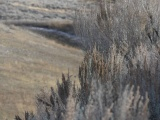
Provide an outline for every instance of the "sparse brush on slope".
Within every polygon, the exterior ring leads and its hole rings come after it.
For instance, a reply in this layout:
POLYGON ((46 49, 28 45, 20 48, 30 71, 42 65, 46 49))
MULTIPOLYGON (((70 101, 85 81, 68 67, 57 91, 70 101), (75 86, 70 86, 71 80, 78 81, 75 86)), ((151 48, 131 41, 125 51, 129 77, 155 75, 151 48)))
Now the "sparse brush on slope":
MULTIPOLYGON (((122 57, 119 52, 115 52, 117 51, 115 46, 111 46, 109 57, 103 57, 95 48, 93 52, 88 52, 85 57, 79 69, 79 73, 80 87, 76 89, 75 85, 70 82, 69 73, 66 80, 63 74, 62 83, 57 84, 57 92, 53 91, 53 87, 51 90, 51 95, 45 93, 38 95, 37 100, 37 114, 31 119, 25 119, 28 120, 61 120, 69 119, 82 120, 104 120, 104 119, 108 120, 110 119, 117 120, 121 119, 122 120, 135 119, 135 120, 139 119, 140 120, 145 119, 145 120, 149 119, 150 109, 147 104, 152 105, 149 101, 151 93, 148 86, 145 90, 141 90, 141 86, 153 85, 149 83, 147 85, 144 79, 143 84, 133 84, 133 80, 137 81, 142 81, 143 79, 134 79, 134 76, 140 76, 137 74, 130 75, 128 72, 130 69, 127 65, 123 55, 122 57)), ((135 71, 140 68, 133 68, 135 71)), ((152 110, 155 110, 154 105, 152 110)), ((155 92, 154 88, 152 92, 155 92)))
MULTIPOLYGON (((159 43, 159 38, 160 2, 157 0, 121 0, 112 2, 103 0, 98 1, 91 10, 85 9, 82 10, 77 13, 77 18, 75 21, 75 29, 78 35, 80 35, 87 49, 90 48, 90 51, 87 52, 82 63, 79 68, 79 75, 80 87, 77 88, 70 80, 69 73, 66 81, 64 74, 62 78, 62 83, 57 84, 57 93, 51 89, 51 94, 44 93, 37 97, 37 112, 32 119, 27 118, 26 120, 93 120, 159 120, 160 116, 160 66, 159 43)), ((16 116, 16 120, 20 120, 20 116, 16 116)))

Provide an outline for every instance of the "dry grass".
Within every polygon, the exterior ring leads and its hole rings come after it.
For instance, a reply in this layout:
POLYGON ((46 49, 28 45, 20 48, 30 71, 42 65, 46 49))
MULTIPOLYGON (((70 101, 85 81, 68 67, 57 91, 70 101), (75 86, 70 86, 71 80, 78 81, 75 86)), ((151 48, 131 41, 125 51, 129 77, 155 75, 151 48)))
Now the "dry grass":
MULTIPOLYGON (((159 68, 160 63, 159 46, 157 45, 159 42, 159 9, 160 1, 155 0, 152 5, 150 0, 144 1, 137 0, 133 1, 122 0, 114 2, 106 2, 102 0, 97 2, 97 6, 89 11, 84 11, 77 14, 77 18, 75 23, 77 32, 81 37, 87 49, 92 48, 86 55, 79 69, 79 74, 80 88, 76 89, 74 85, 72 90, 69 74, 68 73, 67 80, 62 74, 62 83, 57 85, 57 91, 51 87, 51 93, 42 92, 37 98, 37 112, 33 118, 26 118, 26 120, 31 120, 35 119, 39 120, 43 119, 50 120, 78 119, 79 120, 99 120, 103 119, 122 120, 150 120, 158 120, 160 117, 159 110, 160 112, 160 91, 159 93, 160 85, 160 66, 159 68), (146 15, 143 20, 141 15, 146 12, 146 15), (98 47, 98 52, 96 47, 93 49, 96 44, 98 47), (70 92, 68 91, 73 90, 73 96, 70 92)), ((51 58, 47 58, 47 63, 50 63, 51 58)), ((39 52, 42 57, 45 50, 43 49, 43 53, 39 52)), ((18 116, 16 116, 16 120, 20 120, 18 116)), ((25 115, 29 117, 30 116, 27 112, 25 115)), ((49 51, 47 54, 52 55, 49 51)), ((35 57, 29 56, 33 59, 35 57)))
POLYGON ((66 14, 68 12, 72 12, 72 10, 62 9, 50 9, 42 7, 32 6, 28 6, 18 2, 15 2, 10 4, 16 7, 25 7, 23 8, 27 7, 25 8, 33 10, 42 11, 42 12, 45 11, 43 12, 54 13, 59 13, 63 14, 61 13, 66 14))
POLYGON ((35 111, 35 99, 34 101, 35 96, 39 90, 44 87, 55 86, 56 80, 60 78, 62 72, 67 73, 69 68, 71 74, 76 75, 78 72, 78 65, 83 57, 83 52, 77 49, 70 47, 61 45, 47 39, 38 35, 23 29, 13 26, 9 27, 1 24, 0 27, 1 28, 0 33, 0 64, 0 109, 1 112, 0 119, 4 119, 8 118, 9 119, 14 118, 14 114, 22 114, 26 111, 35 111))

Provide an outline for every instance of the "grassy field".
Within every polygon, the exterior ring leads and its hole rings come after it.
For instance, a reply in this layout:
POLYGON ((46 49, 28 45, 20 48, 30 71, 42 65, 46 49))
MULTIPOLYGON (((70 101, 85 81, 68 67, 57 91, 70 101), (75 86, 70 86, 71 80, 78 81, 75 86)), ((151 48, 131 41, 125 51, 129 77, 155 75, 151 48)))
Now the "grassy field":
POLYGON ((21 115, 26 111, 35 111, 35 103, 34 99, 36 94, 43 88, 49 87, 55 85, 57 80, 61 78, 62 72, 66 74, 69 70, 75 80, 78 73, 78 67, 83 58, 83 52, 80 50, 72 47, 66 46, 59 44, 54 41, 34 33, 25 29, 13 26, 14 25, 7 26, 3 24, 0 24, 0 84, 0 113, 1 111, 0 118, 1 120, 8 119, 13 119, 15 114, 21 115), (19 111, 24 111, 22 112, 19 111))
POLYGON ((78 72, 78 67, 83 58, 83 51, 80 49, 78 41, 73 41, 69 38, 50 33, 39 31, 31 30, 26 27, 34 27, 51 28, 63 32, 67 34, 73 34, 73 27, 72 25, 75 13, 75 9, 79 7, 81 3, 77 0, 26 0, 4 0, 0 2, 0 84, 0 120, 6 120, 4 119, 12 120, 16 114, 21 115, 26 111, 35 111, 36 107, 35 104, 35 95, 42 89, 48 88, 55 85, 58 79, 61 79, 62 72, 66 74, 69 70, 71 75, 73 75, 72 78, 76 80, 78 72))

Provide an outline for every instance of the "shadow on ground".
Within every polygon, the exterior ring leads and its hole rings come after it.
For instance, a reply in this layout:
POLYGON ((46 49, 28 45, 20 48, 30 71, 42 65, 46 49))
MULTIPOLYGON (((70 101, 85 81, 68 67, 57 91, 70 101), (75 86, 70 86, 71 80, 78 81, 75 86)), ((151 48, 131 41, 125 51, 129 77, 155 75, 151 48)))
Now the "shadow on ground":
POLYGON ((51 39, 49 40, 53 40, 63 45, 66 45, 81 49, 83 50, 84 47, 83 47, 80 37, 76 36, 75 32, 74 31, 73 23, 70 21, 62 21, 46 22, 25 22, 14 21, 10 22, 4 22, 9 25, 12 24, 14 24, 15 25, 31 31, 35 33, 39 34, 45 37, 51 39))

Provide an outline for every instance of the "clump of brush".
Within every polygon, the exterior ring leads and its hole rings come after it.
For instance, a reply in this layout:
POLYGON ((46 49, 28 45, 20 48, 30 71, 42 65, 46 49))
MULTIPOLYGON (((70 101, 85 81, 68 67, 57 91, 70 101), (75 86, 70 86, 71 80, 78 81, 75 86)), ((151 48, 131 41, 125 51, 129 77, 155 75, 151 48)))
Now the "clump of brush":
MULTIPOLYGON (((43 93, 37 96, 37 113, 33 115, 29 113, 25 113, 25 120, 75 120, 158 120, 160 117, 160 55, 159 34, 160 28, 159 24, 160 16, 160 4, 159 0, 122 0, 116 1, 104 0, 100 0, 91 5, 91 10, 86 7, 77 11, 76 18, 74 23, 76 32, 81 38, 87 52, 79 68, 79 88, 70 80, 70 74, 66 77, 62 74, 62 82, 57 84, 57 90, 51 88, 51 93, 43 93)), ((20 116, 16 116, 15 120, 21 120, 20 116)))

